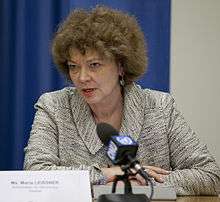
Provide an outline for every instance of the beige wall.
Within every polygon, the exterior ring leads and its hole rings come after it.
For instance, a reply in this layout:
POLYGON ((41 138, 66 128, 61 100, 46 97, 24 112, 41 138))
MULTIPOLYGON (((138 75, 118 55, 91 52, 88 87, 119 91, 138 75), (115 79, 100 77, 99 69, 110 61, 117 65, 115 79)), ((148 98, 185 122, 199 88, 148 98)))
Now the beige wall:
POLYGON ((176 99, 177 105, 202 141, 207 144, 208 147, 217 160, 217 161, 220 166, 220 0, 172 0, 172 7, 171 44, 171 92, 176 99))

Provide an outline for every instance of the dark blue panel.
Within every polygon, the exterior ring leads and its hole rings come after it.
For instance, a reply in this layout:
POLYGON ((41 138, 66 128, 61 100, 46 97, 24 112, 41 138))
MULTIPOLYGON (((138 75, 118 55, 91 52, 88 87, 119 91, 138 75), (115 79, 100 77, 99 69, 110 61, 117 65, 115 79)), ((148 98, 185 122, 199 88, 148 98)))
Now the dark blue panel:
POLYGON ((51 39, 58 23, 68 14, 70 6, 68 1, 50 0, 46 1, 42 0, 37 1, 15 0, 2 0, 0 6, 1 10, 0 15, 1 24, 2 26, 0 38, 1 48, 0 54, 2 60, 0 86, 1 100, 0 109, 0 159, 0 170, 22 169, 23 165, 23 150, 28 138, 34 114, 34 110, 33 106, 37 99, 43 92, 57 89, 62 87, 66 84, 52 64, 50 49, 51 39))

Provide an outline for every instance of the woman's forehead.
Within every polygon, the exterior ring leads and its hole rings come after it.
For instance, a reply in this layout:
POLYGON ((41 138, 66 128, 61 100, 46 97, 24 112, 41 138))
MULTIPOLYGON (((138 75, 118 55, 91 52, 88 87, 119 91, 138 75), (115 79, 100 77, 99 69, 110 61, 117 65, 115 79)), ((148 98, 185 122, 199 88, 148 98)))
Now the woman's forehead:
POLYGON ((104 55, 104 53, 101 54, 99 51, 91 48, 85 49, 87 50, 82 51, 76 48, 71 48, 69 51, 70 60, 74 60, 72 61, 78 60, 83 58, 88 60, 92 59, 107 60, 111 60, 112 62, 113 58, 114 57, 108 57, 104 55))

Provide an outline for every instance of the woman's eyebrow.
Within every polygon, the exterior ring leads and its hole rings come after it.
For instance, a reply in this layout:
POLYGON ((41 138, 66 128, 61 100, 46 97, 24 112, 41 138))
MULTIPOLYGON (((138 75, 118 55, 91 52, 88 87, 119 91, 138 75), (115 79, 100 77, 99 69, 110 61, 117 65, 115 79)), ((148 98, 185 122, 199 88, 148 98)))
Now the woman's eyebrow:
POLYGON ((70 60, 67 61, 67 63, 72 63, 76 64, 76 62, 70 59, 70 60))
POLYGON ((87 62, 91 62, 95 60, 103 60, 101 58, 97 57, 89 59, 88 58, 87 62))

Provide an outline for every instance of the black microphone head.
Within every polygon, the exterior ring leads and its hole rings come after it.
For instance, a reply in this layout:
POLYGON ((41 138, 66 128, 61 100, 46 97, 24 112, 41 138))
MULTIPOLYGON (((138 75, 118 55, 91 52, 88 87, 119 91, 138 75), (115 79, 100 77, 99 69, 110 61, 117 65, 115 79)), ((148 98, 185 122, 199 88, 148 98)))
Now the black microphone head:
POLYGON ((97 128, 96 129, 98 136, 104 145, 108 146, 108 144, 111 138, 111 136, 118 136, 119 134, 117 130, 109 124, 102 122, 104 123, 101 123, 97 124, 97 128))

